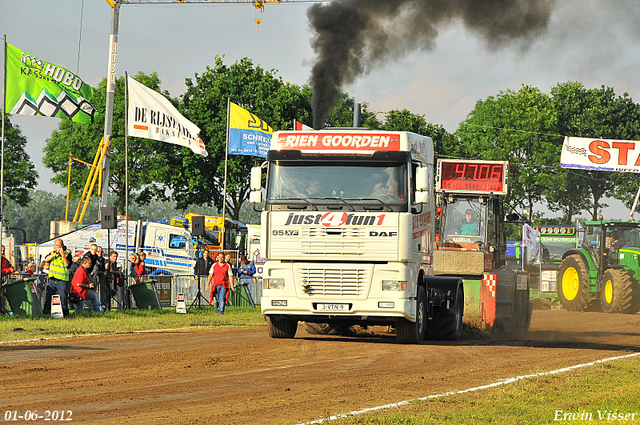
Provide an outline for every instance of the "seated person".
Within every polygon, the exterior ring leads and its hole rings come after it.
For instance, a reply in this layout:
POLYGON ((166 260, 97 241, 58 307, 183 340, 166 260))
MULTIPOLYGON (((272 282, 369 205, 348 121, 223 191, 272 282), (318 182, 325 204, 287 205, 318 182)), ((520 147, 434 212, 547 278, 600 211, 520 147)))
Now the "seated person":
POLYGON ((459 226, 458 234, 462 235, 475 236, 479 236, 479 225, 472 210, 468 208, 465 212, 465 218, 459 226))
POLYGON ((607 242, 607 248, 614 250, 617 250, 625 246, 625 241, 622 234, 618 231, 614 231, 611 236, 607 242))
POLYGON ((32 276, 35 274, 36 270, 36 265, 34 261, 30 261, 26 267, 24 271, 24 274, 27 276, 32 276))
POLYGON ((322 197, 321 192, 321 186, 319 181, 317 180, 311 180, 306 190, 305 191, 305 197, 310 198, 315 198, 322 197))
POLYGON ((71 284, 70 293, 79 295, 80 301, 75 304, 75 313, 78 314, 84 310, 84 301, 89 300, 92 302, 94 311, 98 312, 102 312, 102 308, 97 293, 89 290, 95 288, 94 284, 90 282, 87 271, 92 268, 92 262, 90 257, 84 257, 81 261, 81 267, 78 268, 74 274, 71 284))
POLYGON ((376 184, 373 188, 373 192, 371 195, 372 198, 378 199, 382 199, 383 201, 394 200, 405 201, 405 195, 401 193, 400 184, 394 179, 390 179, 385 183, 380 183, 376 184))

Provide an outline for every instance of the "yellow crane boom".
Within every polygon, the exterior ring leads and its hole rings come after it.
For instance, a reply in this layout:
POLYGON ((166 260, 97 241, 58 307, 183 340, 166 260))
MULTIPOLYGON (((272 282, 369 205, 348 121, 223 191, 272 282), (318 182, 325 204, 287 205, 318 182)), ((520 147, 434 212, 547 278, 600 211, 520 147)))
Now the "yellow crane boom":
POLYGON ((205 3, 213 4, 236 3, 249 3, 258 8, 262 8, 267 3, 307 3, 326 2, 329 0, 106 0, 113 8, 116 3, 123 5, 126 4, 163 4, 186 3, 197 3, 201 4, 205 3))

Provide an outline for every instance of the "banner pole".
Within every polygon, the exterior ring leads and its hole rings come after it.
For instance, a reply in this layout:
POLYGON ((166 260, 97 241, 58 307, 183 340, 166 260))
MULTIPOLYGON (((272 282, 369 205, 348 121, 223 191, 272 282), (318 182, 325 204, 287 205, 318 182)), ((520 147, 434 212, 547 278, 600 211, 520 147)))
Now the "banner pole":
POLYGON ((128 194, 129 190, 128 179, 128 112, 129 114, 128 105, 128 74, 125 70, 125 106, 124 104, 125 112, 125 224, 126 246, 125 258, 123 260, 123 269, 125 269, 125 281, 128 286, 128 273, 129 265, 128 261, 129 253, 129 241, 128 237, 129 233, 128 220, 129 217, 128 212, 128 194))
POLYGON ((109 48, 109 59, 107 77, 105 107, 105 112, 104 141, 107 143, 105 155, 103 159, 101 197, 101 205, 106 207, 108 203, 108 192, 109 184, 110 162, 109 145, 111 137, 112 129, 116 76, 116 69, 118 38, 120 0, 116 0, 112 6, 111 29, 109 48))
POLYGON ((225 170, 224 175, 223 198, 222 223, 222 232, 221 251, 224 251, 225 231, 226 200, 227 192, 226 194, 227 180, 228 152, 229 146, 229 139, 230 117, 230 99, 228 96, 227 109, 227 124, 226 133, 225 156, 225 170))
MULTIPOLYGON (((0 182, 0 245, 2 245, 2 240, 4 229, 3 203, 4 189, 4 157, 5 135, 5 125, 6 103, 6 80, 7 58, 6 38, 6 34, 3 35, 3 53, 4 61, 2 82, 3 88, 2 113, 1 147, 0 182)), ((10 252, 6 252, 7 260, 10 256, 10 252)), ((4 310, 4 305, 0 306, 0 310, 4 310)))
POLYGON ((635 221, 633 215, 635 212, 640 196, 640 186, 639 188, 635 198, 633 205, 630 212, 630 221, 635 221))

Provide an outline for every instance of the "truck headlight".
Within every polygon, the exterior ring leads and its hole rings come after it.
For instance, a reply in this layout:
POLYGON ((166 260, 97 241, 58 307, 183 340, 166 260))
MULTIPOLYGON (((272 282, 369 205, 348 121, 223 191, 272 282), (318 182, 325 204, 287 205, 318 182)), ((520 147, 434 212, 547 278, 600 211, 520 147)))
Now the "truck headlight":
POLYGON ((383 280, 382 283, 382 290, 385 291, 405 291, 407 287, 406 282, 407 281, 387 280, 383 280))
POLYGON ((263 289, 284 289, 285 285, 285 281, 284 278, 264 278, 263 281, 263 289))

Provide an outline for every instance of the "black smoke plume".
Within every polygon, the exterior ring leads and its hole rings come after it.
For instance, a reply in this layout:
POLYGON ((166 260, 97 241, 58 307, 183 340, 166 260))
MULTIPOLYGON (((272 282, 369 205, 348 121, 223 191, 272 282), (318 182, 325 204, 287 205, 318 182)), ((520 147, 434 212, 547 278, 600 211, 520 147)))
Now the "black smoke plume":
POLYGON ((465 28, 478 35, 493 49, 519 42, 523 47, 547 28, 555 0, 334 0, 329 3, 319 3, 310 7, 307 13, 311 27, 316 33, 311 45, 318 57, 312 69, 310 85, 313 90, 312 105, 314 116, 314 129, 323 127, 340 96, 342 87, 353 82, 359 77, 367 74, 371 69, 384 63, 390 59, 396 59, 416 50, 432 50, 439 30, 452 23, 461 22, 465 28))

